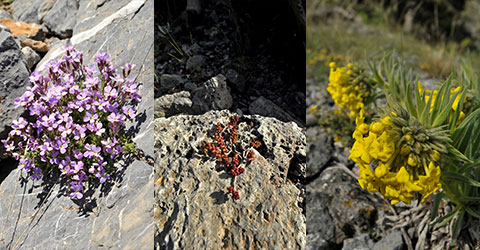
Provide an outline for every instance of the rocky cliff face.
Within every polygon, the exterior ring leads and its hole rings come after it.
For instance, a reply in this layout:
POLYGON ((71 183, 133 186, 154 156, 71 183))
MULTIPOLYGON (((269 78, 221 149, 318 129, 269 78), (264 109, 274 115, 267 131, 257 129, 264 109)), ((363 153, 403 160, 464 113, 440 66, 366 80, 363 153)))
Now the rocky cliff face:
POLYGON ((303 249, 305 245, 305 213, 303 180, 306 164, 306 148, 304 131, 293 122, 284 123, 276 119, 257 116, 241 116, 238 131, 240 143, 246 143, 256 138, 264 145, 255 152, 255 160, 245 167, 245 173, 233 179, 226 169, 218 164, 214 159, 207 157, 203 154, 202 141, 208 141, 217 123, 225 124, 235 113, 225 111, 211 111, 199 116, 182 115, 155 119, 155 154, 156 206, 155 210, 156 234, 156 248, 162 249, 303 249), (233 184, 240 194, 240 200, 234 200, 226 189, 233 184))
MULTIPOLYGON (((12 171, 0 184, 0 222, 1 228, 6 223, 5 233, 0 241, 0 250, 13 245, 20 239, 17 248, 26 249, 153 249, 153 167, 143 161, 132 159, 126 159, 118 163, 120 173, 111 187, 91 193, 92 200, 89 204, 74 203, 57 184, 37 182, 22 183, 15 189, 19 174, 17 170, 12 171), (6 220, 11 198, 14 204, 7 222, 6 220), (38 207, 51 189, 51 194, 40 209, 38 207), (37 210, 38 214, 30 225, 32 216, 37 210)), ((137 119, 127 127, 139 149, 144 150, 147 159, 153 157, 153 0, 113 1, 80 0, 34 1, 16 0, 12 6, 12 21, 17 22, 22 21, 27 24, 36 23, 49 38, 36 36, 31 40, 47 44, 48 52, 33 51, 42 57, 30 66, 40 70, 47 61, 61 55, 64 45, 69 44, 84 52, 85 62, 92 63, 94 54, 100 52, 108 52, 114 64, 120 66, 127 62, 137 64, 133 74, 142 85, 140 89, 142 100, 138 107, 137 119)), ((0 126, 2 130, 21 114, 21 110, 13 108, 13 99, 21 94, 27 85, 29 72, 26 54, 20 51, 21 47, 30 47, 25 44, 25 36, 14 37, 9 27, 0 32, 0 79, 12 79, 0 87, 3 99, 0 105, 3 111, 0 117, 0 126)), ((0 161, 0 168, 12 168, 11 161, 0 161)))

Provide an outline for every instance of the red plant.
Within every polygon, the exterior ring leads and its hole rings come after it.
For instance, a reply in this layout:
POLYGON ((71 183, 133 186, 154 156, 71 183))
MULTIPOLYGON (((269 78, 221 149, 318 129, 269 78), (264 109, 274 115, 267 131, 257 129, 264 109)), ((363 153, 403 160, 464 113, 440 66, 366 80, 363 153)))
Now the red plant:
MULTIPOLYGON (((237 131, 238 127, 239 117, 234 115, 223 129, 221 124, 217 123, 213 142, 202 142, 203 151, 206 156, 210 156, 215 158, 217 162, 224 164, 230 174, 234 177, 244 173, 246 169, 242 166, 242 160, 247 162, 244 165, 254 160, 254 153, 251 149, 253 147, 257 148, 262 144, 258 141, 254 141, 250 143, 250 149, 244 149, 239 144, 238 146, 239 135, 237 131), (243 153, 249 150, 247 156, 243 153)), ((234 199, 238 200, 240 197, 238 193, 233 186, 230 186, 227 191, 232 194, 234 199)))

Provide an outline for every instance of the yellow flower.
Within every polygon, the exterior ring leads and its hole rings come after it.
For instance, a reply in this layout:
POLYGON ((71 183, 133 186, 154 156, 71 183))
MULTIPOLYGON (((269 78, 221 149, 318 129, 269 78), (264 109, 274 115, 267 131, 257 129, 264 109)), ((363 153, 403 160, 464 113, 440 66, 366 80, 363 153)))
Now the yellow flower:
POLYGON ((309 112, 313 114, 314 113, 318 110, 318 105, 315 105, 309 108, 309 112))
POLYGON ((382 134, 382 135, 372 142, 370 154, 373 158, 378 159, 384 162, 387 162, 394 153, 395 151, 395 146, 394 142, 390 140, 388 135, 385 130, 382 134))
POLYGON ((385 129, 384 125, 380 122, 373 122, 370 126, 370 131, 374 132, 375 133, 378 135, 382 134, 385 130, 385 129))
POLYGON ((340 136, 336 136, 333 138, 334 142, 337 142, 341 140, 343 138, 340 136))
POLYGON ((369 152, 370 152, 372 143, 376 138, 376 135, 373 133, 369 133, 369 136, 365 138, 361 138, 357 139, 351 149, 349 159, 353 159, 357 164, 360 160, 367 164, 369 164, 372 159, 369 152))
POLYGON ((330 62, 329 65, 329 67, 333 69, 337 67, 336 63, 334 62, 330 62))
POLYGON ((413 167, 417 165, 418 163, 417 158, 414 153, 410 153, 408 157, 407 163, 409 164, 407 165, 413 166, 413 167))
POLYGON ((430 161, 428 168, 425 168, 426 175, 420 175, 418 181, 418 185, 422 187, 423 188, 422 192, 424 196, 423 197, 420 203, 424 203, 427 198, 433 193, 439 189, 441 188, 441 184, 439 181, 441 175, 441 171, 439 166, 435 166, 432 161, 431 163, 430 161))

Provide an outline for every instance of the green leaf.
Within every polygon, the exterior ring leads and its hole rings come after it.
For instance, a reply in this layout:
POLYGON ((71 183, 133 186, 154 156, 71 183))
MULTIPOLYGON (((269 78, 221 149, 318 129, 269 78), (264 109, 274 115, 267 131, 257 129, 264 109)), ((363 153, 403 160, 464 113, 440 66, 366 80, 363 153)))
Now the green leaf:
POLYGON ((444 193, 437 193, 435 196, 432 211, 431 216, 431 220, 433 220, 438 215, 438 211, 439 205, 442 199, 442 198, 446 197, 446 194, 444 193))
POLYGON ((480 187, 480 182, 477 181, 465 176, 455 172, 449 171, 442 171, 442 176, 440 177, 444 180, 456 181, 468 184, 476 187, 480 187))
POLYGON ((476 210, 469 207, 470 206, 465 206, 464 208, 468 214, 476 218, 480 219, 480 212, 476 211, 476 210))
POLYGON ((461 230, 463 222, 464 214, 465 214, 465 210, 463 209, 461 209, 458 214, 457 218, 454 224, 452 234, 452 240, 450 245, 456 245, 456 240, 461 230))
POLYGON ((446 224, 453 219, 456 214, 458 213, 459 209, 459 207, 455 207, 454 210, 453 210, 446 215, 442 217, 437 220, 436 220, 435 224, 434 229, 441 227, 446 224))

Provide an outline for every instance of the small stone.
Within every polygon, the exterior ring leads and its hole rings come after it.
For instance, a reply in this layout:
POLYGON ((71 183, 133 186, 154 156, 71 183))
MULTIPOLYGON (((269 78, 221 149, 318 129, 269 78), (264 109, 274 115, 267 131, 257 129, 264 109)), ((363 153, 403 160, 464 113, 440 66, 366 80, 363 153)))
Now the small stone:
POLYGON ((30 39, 26 39, 22 41, 22 47, 28 46, 29 47, 30 47, 36 51, 41 52, 47 52, 49 49, 46 43, 43 42, 30 39))
MULTIPOLYGON (((342 250, 370 250, 374 244, 373 241, 369 238, 368 234, 362 234, 354 238, 351 238, 347 239, 343 242, 343 246, 342 250)), ((385 249, 391 249, 389 248, 382 248, 385 249)))
POLYGON ((244 92, 245 90, 246 85, 245 84, 245 78, 236 71, 232 69, 229 69, 227 72, 226 76, 228 80, 232 85, 232 86, 240 92, 244 92))
POLYGON ((196 89, 197 87, 197 86, 195 83, 191 82, 187 82, 186 84, 185 82, 184 88, 186 91, 190 91, 190 92, 196 89))
POLYGON ((155 100, 155 108, 154 106, 155 114, 155 118, 165 117, 169 117, 177 114, 184 113, 188 111, 192 105, 192 101, 190 99, 190 93, 186 91, 181 91, 183 92, 176 93, 169 95, 165 95, 161 96, 155 100))
POLYGON ((6 26, 2 24, 0 24, 0 30, 3 31, 10 32, 10 29, 6 26))
POLYGON ((0 10, 0 19, 13 19, 13 18, 10 13, 5 10, 1 9, 0 10))
POLYGON ((220 110, 229 109, 233 104, 233 99, 230 93, 230 90, 227 86, 226 81, 226 77, 221 74, 216 76, 205 82, 201 88, 193 94, 193 99, 192 97, 193 105, 192 110, 194 114, 199 114, 204 113, 210 110, 220 110))
POLYGON ((168 91, 169 90, 177 87, 184 83, 185 81, 181 75, 168 74, 164 74, 160 76, 160 87, 159 89, 160 93, 163 93, 168 91))
POLYGON ((293 117, 286 112, 273 102, 266 98, 262 96, 258 98, 253 102, 249 105, 249 113, 251 114, 255 114, 263 116, 274 117, 284 122, 294 121, 296 122, 293 117))
POLYGON ((385 249, 394 250, 399 250, 404 249, 404 244, 401 232, 400 230, 396 230, 392 232, 391 232, 384 237, 374 245, 373 250, 381 250, 385 249))
POLYGON ((30 69, 32 69, 35 64, 39 62, 41 58, 40 57, 33 49, 27 46, 28 47, 23 47, 22 50, 21 50, 24 56, 25 61, 26 61, 29 68, 30 69))
POLYGON ((15 21, 10 19, 4 18, 5 19, 0 19, 0 24, 1 24, 9 28, 11 33, 14 37, 17 37, 21 35, 25 35, 28 38, 39 40, 43 40, 44 36, 40 25, 34 23, 28 24, 30 23, 25 23, 20 21, 18 22, 15 21))
POLYGON ((201 55, 194 55, 187 60, 186 66, 187 70, 198 72, 201 72, 205 63, 205 57, 201 55))

